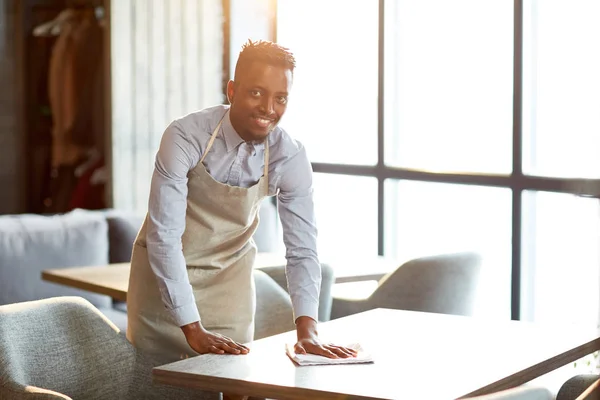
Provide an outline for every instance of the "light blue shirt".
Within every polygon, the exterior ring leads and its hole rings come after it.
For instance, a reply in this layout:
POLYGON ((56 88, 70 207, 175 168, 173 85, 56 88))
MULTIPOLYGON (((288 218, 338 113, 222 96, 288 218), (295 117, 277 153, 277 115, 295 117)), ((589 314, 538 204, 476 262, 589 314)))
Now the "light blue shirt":
MULTIPOLYGON (((185 227, 188 172, 197 166, 213 131, 229 107, 220 105, 187 115, 172 122, 164 133, 156 157, 149 200, 149 214, 146 239, 150 265, 156 277, 164 305, 179 326, 194 322, 200 319, 186 269, 181 240, 185 227)), ((314 214, 312 179, 312 169, 304 147, 277 126, 269 135, 269 193, 277 193, 278 209, 282 225, 287 262, 286 271, 295 319, 301 316, 309 316, 317 321, 317 315, 321 273, 316 250, 317 232, 314 214)), ((251 187, 263 176, 265 143, 246 143, 235 131, 227 114, 218 135, 203 162, 209 174, 219 182, 234 186, 251 187)))

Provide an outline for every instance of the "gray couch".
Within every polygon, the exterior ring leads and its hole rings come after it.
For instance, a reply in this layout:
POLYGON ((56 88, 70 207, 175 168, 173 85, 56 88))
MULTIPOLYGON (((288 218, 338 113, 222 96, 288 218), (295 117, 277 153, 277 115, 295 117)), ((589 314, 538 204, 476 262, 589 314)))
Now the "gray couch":
POLYGON ((127 319, 124 310, 114 307, 110 297, 74 289, 61 285, 41 281, 41 271, 45 269, 95 265, 103 265, 118 261, 109 257, 114 253, 126 253, 126 243, 109 248, 109 224, 106 212, 93 212, 77 210, 63 215, 45 216, 29 214, 0 216, 0 305, 61 296, 79 296, 87 299, 123 330, 127 319))
MULTIPOLYGON (((59 296, 78 296, 87 299, 122 330, 126 327, 126 305, 112 301, 110 297, 47 282, 41 280, 41 271, 46 269, 98 265, 129 261, 133 242, 143 220, 144 216, 117 210, 104 210, 98 211, 76 210, 65 214, 49 216, 30 214, 8 215, 0 216, 0 305, 41 299, 59 296)), ((261 222, 254 238, 259 251, 276 252, 283 250, 281 234, 278 230, 276 207, 270 202, 265 200, 260 211, 261 222)), ((328 320, 331 306, 331 289, 334 279, 332 269, 323 264, 323 279, 321 291, 320 320, 328 320)), ((265 270, 283 289, 287 290, 285 279, 284 266, 265 270)), ((266 331, 274 331, 257 326, 257 330, 266 331)))

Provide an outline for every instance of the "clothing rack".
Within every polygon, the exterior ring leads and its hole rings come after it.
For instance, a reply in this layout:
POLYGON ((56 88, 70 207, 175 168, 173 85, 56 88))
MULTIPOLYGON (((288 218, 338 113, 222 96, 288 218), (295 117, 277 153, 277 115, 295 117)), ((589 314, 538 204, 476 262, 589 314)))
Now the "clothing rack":
MULTIPOLYGON (((77 132, 93 132, 97 146, 79 142, 84 152, 77 162, 57 168, 52 167, 55 113, 51 105, 49 85, 49 67, 55 45, 61 38, 61 25, 72 17, 98 21, 97 27, 103 28, 102 41, 89 46, 90 54, 100 58, 89 63, 100 66, 98 84, 89 86, 77 96, 86 99, 97 99, 92 107, 89 100, 75 102, 94 110, 95 116, 104 112, 95 105, 104 103, 109 92, 107 88, 109 76, 105 71, 108 54, 105 44, 109 37, 108 24, 109 0, 19 0, 17 9, 18 31, 16 43, 20 73, 18 88, 21 106, 19 127, 22 134, 23 195, 25 199, 24 212, 47 214, 65 212, 72 208, 72 204, 77 200, 79 208, 98 208, 106 206, 104 193, 90 192, 89 187, 97 184, 99 173, 91 177, 90 167, 97 167, 103 160, 109 133, 105 131, 107 117, 90 119, 78 118, 77 132), (82 189, 79 184, 83 175, 87 186, 82 189), (90 199, 100 199, 97 203, 89 205, 90 199), (69 179, 54 179, 60 175, 69 179)), ((55 81, 54 87, 63 88, 62 82, 55 81)))

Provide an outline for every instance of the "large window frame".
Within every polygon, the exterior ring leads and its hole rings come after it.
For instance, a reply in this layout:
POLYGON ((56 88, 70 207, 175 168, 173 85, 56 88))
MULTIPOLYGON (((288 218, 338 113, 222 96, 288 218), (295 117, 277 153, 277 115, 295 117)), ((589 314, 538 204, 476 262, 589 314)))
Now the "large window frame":
MULTIPOLYGON (((385 181, 389 179, 419 181, 438 183, 461 184, 506 188, 510 189, 512 194, 512 217, 511 320, 521 320, 522 245, 523 241, 522 212, 523 191, 542 191, 571 194, 582 196, 600 198, 600 179, 585 179, 531 176, 523 174, 523 145, 522 122, 523 84, 523 0, 514 0, 514 37, 513 82, 512 169, 512 173, 508 175, 465 173, 447 173, 429 172, 385 165, 384 158, 385 141, 384 130, 385 79, 384 75, 385 21, 385 0, 379 0, 378 52, 378 108, 377 145, 378 161, 374 166, 321 163, 312 162, 313 171, 319 173, 374 177, 378 183, 377 205, 378 225, 378 255, 384 255, 385 231, 385 181)), ((230 0, 223 0, 225 13, 224 29, 225 49, 224 76, 228 76, 231 57, 229 45, 229 20, 230 0)), ((271 29, 273 41, 277 41, 276 33, 277 19, 276 14, 277 0, 270 0, 274 9, 271 29)))

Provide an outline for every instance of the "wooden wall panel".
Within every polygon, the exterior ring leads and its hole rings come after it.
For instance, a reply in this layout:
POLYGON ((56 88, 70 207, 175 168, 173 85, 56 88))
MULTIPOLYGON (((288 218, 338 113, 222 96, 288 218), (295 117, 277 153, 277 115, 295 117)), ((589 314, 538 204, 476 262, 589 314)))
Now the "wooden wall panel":
POLYGON ((112 88, 113 124, 112 128, 113 188, 114 207, 146 212, 151 177, 155 157, 163 131, 172 120, 194 111, 223 102, 221 79, 223 52, 221 0, 111 0, 112 88))
POLYGON ((134 167, 133 145, 134 129, 134 86, 133 82, 134 70, 132 49, 134 45, 132 40, 133 10, 133 0, 120 0, 111 2, 111 63, 112 85, 112 189, 114 206, 129 209, 133 209, 135 197, 131 190, 131 185, 133 181, 134 167))
POLYGON ((24 191, 23 178, 23 167, 19 156, 21 152, 22 144, 19 134, 18 123, 17 93, 18 87, 17 83, 18 75, 16 68, 16 53, 14 36, 16 29, 16 5, 14 0, 0 0, 0 85, 1 89, 0 94, 0 188, 0 214, 16 213, 24 211, 23 196, 24 191))

